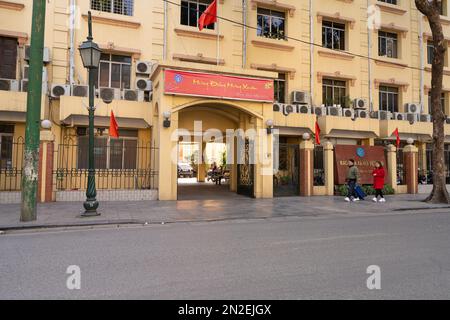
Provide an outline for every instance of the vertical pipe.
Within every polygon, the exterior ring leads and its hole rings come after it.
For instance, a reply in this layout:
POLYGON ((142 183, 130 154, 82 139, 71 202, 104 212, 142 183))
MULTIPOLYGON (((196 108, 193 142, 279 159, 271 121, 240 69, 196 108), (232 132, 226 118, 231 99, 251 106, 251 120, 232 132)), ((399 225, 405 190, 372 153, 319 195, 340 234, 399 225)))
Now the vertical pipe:
POLYGON ((163 60, 166 60, 167 58, 167 45, 168 19, 168 5, 167 1, 164 1, 164 21, 163 40, 163 60))
POLYGON ((315 92, 314 85, 314 29, 313 8, 313 0, 309 0, 309 7, 310 29, 310 83, 311 105, 313 105, 314 97, 314 90, 315 92))
MULTIPOLYGON (((369 22, 368 22, 367 26, 368 38, 368 57, 367 61, 368 65, 368 84, 369 104, 369 111, 373 111, 373 102, 372 81, 372 66, 371 62, 372 50, 372 29, 369 22)), ((367 0, 367 13, 369 13, 370 0, 367 0)))
POLYGON ((421 111, 423 114, 424 110, 425 101, 424 86, 424 61, 425 57, 424 48, 423 25, 423 17, 422 13, 418 10, 419 18, 419 40, 420 62, 420 97, 421 111))
POLYGON ((70 24, 69 28, 70 38, 69 62, 69 84, 71 85, 75 84, 74 76, 75 72, 75 65, 74 61, 75 51, 75 27, 76 5, 76 0, 70 0, 70 24))
POLYGON ((45 22, 46 0, 33 0, 33 5, 30 56, 29 83, 27 98, 26 129, 25 136, 25 148, 23 174, 21 215, 20 220, 24 222, 37 220, 36 203, 38 180, 39 147, 40 141, 40 116, 41 112, 43 55, 45 31, 45 22))
POLYGON ((242 50, 243 50, 242 64, 242 68, 245 69, 246 68, 247 54, 247 15, 246 0, 242 0, 243 10, 243 46, 242 50))

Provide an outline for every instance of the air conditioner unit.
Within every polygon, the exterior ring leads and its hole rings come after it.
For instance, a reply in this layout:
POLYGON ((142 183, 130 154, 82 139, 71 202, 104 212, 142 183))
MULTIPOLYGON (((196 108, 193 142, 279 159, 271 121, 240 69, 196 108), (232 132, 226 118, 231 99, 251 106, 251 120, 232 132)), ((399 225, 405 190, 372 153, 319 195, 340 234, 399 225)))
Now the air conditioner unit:
POLYGON ((72 96, 79 97, 88 97, 89 91, 89 87, 85 85, 72 85, 71 92, 72 96))
MULTIPOLYGON (((29 79, 29 65, 25 65, 23 68, 23 79, 29 79)), ((47 68, 45 67, 43 67, 42 81, 44 82, 48 81, 48 77, 47 68)))
POLYGON ((423 122, 431 122, 431 115, 429 114, 420 114, 420 121, 423 122))
POLYGON ((405 112, 408 113, 415 113, 417 114, 421 112, 421 105, 417 103, 407 103, 405 106, 405 112))
POLYGON ((305 91, 293 91, 292 94, 292 103, 295 104, 309 104, 310 102, 310 96, 309 92, 305 91))
POLYGON ((143 102, 144 100, 144 91, 138 90, 134 90, 124 89, 122 95, 122 99, 128 101, 134 101, 143 102))
POLYGON ((16 92, 19 91, 19 82, 18 80, 8 79, 0 79, 0 90, 7 91, 12 91, 16 92))
POLYGON ((406 115, 405 113, 394 112, 393 115, 393 119, 397 121, 405 121, 407 120, 406 115))
POLYGON ((311 114, 311 107, 308 105, 300 105, 298 106, 297 107, 297 112, 300 114, 311 114))
POLYGON ((450 117, 447 117, 446 119, 446 123, 450 125, 450 117))
POLYGON ((294 105, 289 104, 285 104, 284 106, 283 104, 283 108, 282 111, 285 116, 288 116, 289 114, 294 113, 295 110, 294 105))
POLYGON ((25 79, 21 80, 21 82, 20 87, 22 92, 27 92, 28 90, 28 79, 25 79))
POLYGON ((360 98, 358 98, 353 100, 353 107, 356 109, 368 109, 368 104, 367 100, 360 98))
POLYGON ((283 108, 283 104, 279 103, 274 103, 273 106, 273 111, 276 112, 280 112, 282 111, 284 107, 283 108))
POLYGON ((135 87, 140 90, 145 91, 152 91, 152 81, 148 79, 144 78, 137 78, 136 80, 135 87))
POLYGON ((70 85, 64 84, 65 85, 56 84, 52 84, 51 87, 50 96, 53 98, 59 98, 62 96, 69 96, 70 94, 70 85))
POLYGON ((371 118, 382 120, 392 120, 393 118, 393 116, 391 112, 383 110, 379 110, 381 111, 374 111, 370 113, 371 118))
POLYGON ((150 75, 152 71, 152 63, 148 61, 137 61, 136 64, 136 73, 139 74, 145 74, 150 75))
POLYGON ((419 114, 417 113, 407 113, 406 116, 406 120, 410 122, 411 123, 413 123, 419 121, 419 114))
MULTIPOLYGON (((51 61, 50 54, 50 50, 48 47, 44 47, 43 54, 43 61, 44 63, 48 63, 51 61)), ((27 45, 25 47, 25 55, 24 60, 29 61, 30 59, 30 47, 31 46, 27 45)))
POLYGON ((115 100, 120 100, 121 94, 121 93, 120 89, 114 88, 99 88, 99 97, 103 100, 109 102, 115 100))
POLYGON ((332 116, 342 116, 342 109, 343 108, 339 107, 333 106, 335 107, 327 107, 327 115, 332 116))
POLYGON ((359 109, 360 110, 356 110, 355 109, 356 117, 365 119, 369 118, 369 112, 367 110, 359 109))
POLYGON ((347 108, 343 110, 343 116, 346 117, 353 118, 355 114, 355 111, 353 109, 349 109, 347 108))
POLYGON ((312 108, 312 112, 317 116, 326 116, 326 111, 327 111, 325 106, 316 106, 312 108))

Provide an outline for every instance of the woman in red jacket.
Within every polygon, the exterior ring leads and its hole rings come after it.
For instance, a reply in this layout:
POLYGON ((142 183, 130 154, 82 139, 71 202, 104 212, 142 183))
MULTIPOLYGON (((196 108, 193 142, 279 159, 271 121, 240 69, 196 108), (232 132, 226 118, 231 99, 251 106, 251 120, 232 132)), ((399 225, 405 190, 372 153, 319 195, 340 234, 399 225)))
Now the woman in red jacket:
POLYGON ((374 178, 374 188, 376 192, 375 196, 373 200, 375 202, 386 202, 386 201, 384 197, 383 192, 385 181, 385 171, 380 161, 375 162, 375 168, 372 173, 374 178), (379 201, 378 197, 380 197, 379 201))

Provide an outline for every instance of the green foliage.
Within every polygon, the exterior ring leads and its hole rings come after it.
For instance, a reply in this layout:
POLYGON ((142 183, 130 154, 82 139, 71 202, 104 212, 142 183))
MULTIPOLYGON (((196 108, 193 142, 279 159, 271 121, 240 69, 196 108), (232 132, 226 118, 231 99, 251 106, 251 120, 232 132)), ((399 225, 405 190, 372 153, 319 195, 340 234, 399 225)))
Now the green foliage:
MULTIPOLYGON (((336 186, 336 194, 342 196, 347 196, 348 192, 348 188, 347 185, 340 185, 336 186)), ((375 190, 372 185, 363 185, 362 188, 365 193, 369 196, 371 195, 375 195, 375 190)), ((391 185, 385 185, 383 192, 386 195, 391 195, 395 194, 395 190, 393 189, 391 185)))

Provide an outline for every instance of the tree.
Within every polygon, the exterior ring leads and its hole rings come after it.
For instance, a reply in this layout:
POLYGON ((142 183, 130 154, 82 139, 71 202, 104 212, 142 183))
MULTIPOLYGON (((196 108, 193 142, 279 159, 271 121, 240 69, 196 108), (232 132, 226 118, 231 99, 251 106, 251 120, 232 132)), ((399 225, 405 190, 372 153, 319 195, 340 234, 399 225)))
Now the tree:
POLYGON ((434 51, 434 56, 432 64, 431 99, 431 112, 433 119, 433 188, 431 193, 425 201, 433 203, 450 203, 450 199, 449 194, 446 188, 444 149, 444 138, 445 140, 444 126, 446 119, 441 102, 441 98, 443 83, 444 57, 447 46, 444 36, 440 16, 443 1, 440 0, 415 0, 416 7, 421 13, 427 17, 432 32, 434 51))

